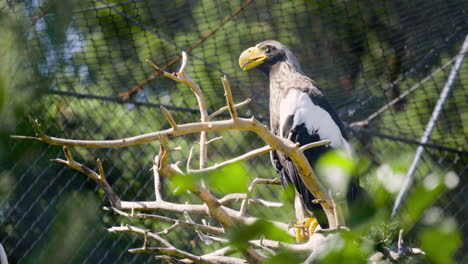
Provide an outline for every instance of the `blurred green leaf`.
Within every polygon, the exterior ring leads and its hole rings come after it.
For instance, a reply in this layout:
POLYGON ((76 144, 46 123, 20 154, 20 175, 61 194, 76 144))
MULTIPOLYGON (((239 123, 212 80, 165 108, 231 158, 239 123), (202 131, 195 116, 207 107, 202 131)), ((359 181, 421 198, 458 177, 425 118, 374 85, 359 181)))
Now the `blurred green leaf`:
POLYGON ((302 263, 307 256, 302 256, 296 252, 294 252, 286 250, 282 250, 282 251, 275 255, 267 259, 262 263, 267 264, 285 264, 283 263, 291 264, 302 263))
POLYGON ((317 175, 332 191, 334 195, 336 200, 344 200, 347 192, 351 176, 352 176, 355 166, 353 161, 348 155, 341 151, 330 151, 325 154, 319 159, 316 167, 316 171, 317 175))
POLYGON ((238 162, 222 167, 222 168, 211 173, 208 180, 211 187, 215 190, 222 193, 247 192, 249 179, 249 176, 243 164, 238 162))
POLYGON ((409 209, 407 210, 402 210, 399 216, 400 224, 403 229, 407 230, 412 227, 424 212, 446 188, 440 176, 434 173, 426 176, 422 183, 416 186, 409 196, 404 205, 409 209))
POLYGON ((422 249, 426 252, 427 258, 435 264, 447 264, 454 263, 454 260, 452 256, 455 250, 459 247, 462 240, 461 235, 455 227, 451 230, 445 230, 439 227, 438 228, 428 229, 423 231, 420 237, 421 245, 422 249))
POLYGON ((241 250, 246 249, 249 245, 248 241, 256 239, 264 238, 290 243, 294 243, 295 239, 288 233, 281 229, 277 227, 272 223, 263 219, 260 219, 249 225, 242 225, 238 227, 233 228, 228 232, 228 236, 230 241, 233 246, 241 250))
POLYGON ((373 249, 366 244, 363 244, 361 239, 356 233, 345 231, 343 231, 338 233, 336 237, 330 240, 326 241, 327 244, 321 248, 322 252, 317 253, 320 256, 316 263, 327 263, 331 264, 340 263, 351 263, 349 264, 367 263, 367 259, 369 255, 373 249))
POLYGON ((188 190, 192 190, 196 184, 200 183, 201 178, 199 174, 187 174, 183 175, 178 175, 173 178, 170 182, 171 188, 174 194, 179 195, 183 193, 188 190))
POLYGON ((324 166, 338 166, 343 169, 349 174, 351 174, 355 168, 355 164, 353 160, 347 155, 344 152, 340 151, 330 151, 325 154, 325 155, 321 156, 318 162, 320 164, 324 166))

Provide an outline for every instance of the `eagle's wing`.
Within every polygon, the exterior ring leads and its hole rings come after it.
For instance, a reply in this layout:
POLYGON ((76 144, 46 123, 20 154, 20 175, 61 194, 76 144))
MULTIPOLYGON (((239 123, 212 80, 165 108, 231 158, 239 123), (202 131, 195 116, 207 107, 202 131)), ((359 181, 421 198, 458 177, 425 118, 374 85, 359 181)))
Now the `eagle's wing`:
MULTIPOLYGON (((304 153, 312 167, 313 167, 321 155, 331 148, 343 148, 350 152, 350 147, 346 140, 347 137, 342 123, 335 111, 328 102, 322 93, 311 83, 313 87, 306 89, 302 88, 290 88, 281 99, 277 114, 279 115, 279 123, 278 134, 283 137, 288 138, 292 141, 304 145, 309 143, 327 139, 331 141, 331 145, 314 148, 307 150, 304 153)), ((320 206, 311 202, 314 198, 302 181, 294 164, 286 155, 276 151, 272 153, 272 159, 278 172, 280 173, 283 184, 292 183, 301 196, 304 203, 309 210, 313 211, 320 223, 326 223, 326 218, 320 206)))

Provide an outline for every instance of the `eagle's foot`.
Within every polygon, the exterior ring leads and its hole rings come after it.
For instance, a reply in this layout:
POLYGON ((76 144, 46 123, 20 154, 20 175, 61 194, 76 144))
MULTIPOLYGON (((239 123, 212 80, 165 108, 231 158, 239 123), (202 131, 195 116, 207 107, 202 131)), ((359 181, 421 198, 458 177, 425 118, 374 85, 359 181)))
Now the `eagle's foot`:
POLYGON ((310 236, 314 233, 318 225, 318 221, 315 217, 311 217, 305 219, 301 221, 297 221, 295 227, 294 225, 296 236, 296 241, 299 243, 305 242, 309 240, 310 236))

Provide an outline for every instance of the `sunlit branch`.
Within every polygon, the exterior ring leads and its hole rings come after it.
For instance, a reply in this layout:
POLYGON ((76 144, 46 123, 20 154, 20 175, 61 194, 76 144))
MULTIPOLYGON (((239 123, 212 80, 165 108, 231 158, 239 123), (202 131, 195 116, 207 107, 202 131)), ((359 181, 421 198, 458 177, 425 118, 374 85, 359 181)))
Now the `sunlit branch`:
MULTIPOLYGON (((215 117, 224 112, 230 109, 229 108, 228 106, 227 106, 225 106, 216 111, 211 114, 208 119, 211 120, 215 117)), ((244 101, 240 103, 236 104, 234 104, 234 108, 239 108, 251 102, 251 99, 249 98, 244 101)))
MULTIPOLYGON (((276 179, 261 179, 257 178, 255 179, 254 179, 248 188, 248 191, 246 195, 248 197, 250 196, 250 194, 258 184, 273 184, 277 185, 282 183, 278 180, 276 179)), ((240 212, 241 215, 245 215, 246 214, 248 202, 253 199, 247 198, 246 199, 244 199, 241 205, 240 212)))

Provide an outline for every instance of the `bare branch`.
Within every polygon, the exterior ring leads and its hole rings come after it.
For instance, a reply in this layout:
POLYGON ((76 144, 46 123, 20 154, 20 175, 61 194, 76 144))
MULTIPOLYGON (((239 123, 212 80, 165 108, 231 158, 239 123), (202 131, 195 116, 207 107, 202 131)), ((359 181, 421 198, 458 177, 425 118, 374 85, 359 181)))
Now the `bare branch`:
POLYGON ((245 193, 234 193, 226 195, 220 199, 219 198, 219 202, 223 205, 227 204, 228 202, 240 200, 244 200, 249 199, 249 202, 254 202, 262 205, 269 208, 278 208, 284 205, 283 204, 283 203, 276 202, 272 202, 257 198, 251 197, 247 197, 249 196, 245 193))
POLYGON ((97 162, 99 173, 99 180, 101 180, 105 179, 105 175, 102 163, 100 159, 98 157, 97 162))
POLYGON ((205 143, 207 145, 217 140, 223 139, 223 137, 221 136, 217 137, 216 137, 209 140, 205 143))
POLYGON ((176 258, 166 255, 156 255, 155 258, 157 260, 162 260, 166 262, 166 263, 177 264, 194 263, 193 261, 187 262, 182 261, 176 258))
POLYGON ((120 215, 126 217, 136 219, 153 219, 173 224, 179 221, 179 226, 183 228, 188 228, 198 230, 216 235, 224 234, 224 229, 222 228, 194 223, 186 222, 171 218, 159 215, 140 213, 135 213, 131 214, 120 210, 116 208, 104 208, 110 210, 111 210, 120 215))
MULTIPOLYGON (((197 169, 190 169, 191 174, 192 173, 198 173, 210 171, 215 170, 226 165, 241 161, 247 160, 260 155, 267 153, 273 149, 269 146, 264 146, 264 147, 253 150, 235 158, 209 167, 196 170, 197 169)), ((189 161, 190 159, 190 154, 189 156, 189 161)))
POLYGON ((13 139, 24 140, 24 139, 28 140, 32 140, 42 142, 46 142, 41 138, 30 136, 14 135, 10 135, 10 138, 13 139))
POLYGON ((153 167, 152 165, 154 183, 155 197, 156 201, 160 201, 162 200, 161 189, 161 181, 159 171, 158 169, 159 165, 159 155, 157 155, 153 160, 153 167))
MULTIPOLYGON (((248 197, 253 190, 256 186, 258 184, 281 184, 281 182, 276 179, 262 179, 256 178, 250 185, 248 189, 248 192, 246 196, 248 197)), ((247 210, 247 206, 250 199, 245 199, 242 203, 241 205, 240 212, 241 215, 245 215, 247 210)), ((266 203, 262 203, 264 206, 269 207, 271 206, 267 206, 266 203)))
POLYGON ((331 141, 329 140, 323 140, 315 142, 314 142, 304 145, 298 148, 303 152, 309 149, 321 146, 330 145, 331 143, 331 141))
POLYGON ((164 239, 158 235, 141 228, 135 227, 136 226, 125 225, 127 226, 122 226, 118 227, 116 226, 106 229, 110 232, 130 232, 145 235, 145 234, 150 238, 158 242, 164 246, 170 248, 174 248, 174 246, 164 239))
POLYGON ((232 119, 237 119, 237 113, 235 108, 234 105, 230 84, 226 76, 222 77, 224 78, 221 78, 225 92, 225 94, 224 94, 226 98, 228 109, 229 107, 230 114, 232 119))
POLYGON ((156 233, 158 235, 167 234, 173 230, 177 227, 181 226, 180 221, 178 220, 176 220, 176 222, 168 228, 165 229, 161 231, 156 233))
POLYGON ((103 170, 101 174, 97 173, 85 166, 79 163, 74 160, 71 151, 64 145, 63 150, 67 160, 57 159, 51 159, 50 161, 65 165, 70 168, 74 170, 78 171, 87 176, 99 185, 101 189, 103 189, 112 205, 116 207, 120 207, 121 203, 120 199, 113 189, 109 184, 105 178, 104 174, 104 170, 102 169, 102 165, 98 159, 98 164, 99 170, 103 170))
POLYGON ((176 75, 166 72, 160 68, 154 63, 151 60, 147 59, 144 61, 149 65, 156 71, 160 74, 161 74, 166 77, 172 79, 176 81, 179 81, 179 79, 176 75))
MULTIPOLYGON (((136 201, 132 202, 126 201, 121 201, 120 199, 113 189, 108 183, 105 178, 101 178, 99 174, 74 160, 71 153, 66 146, 64 150, 67 160, 55 159, 51 160, 51 161, 62 164, 87 176, 97 183, 102 188, 106 194, 113 207, 121 210, 126 209, 139 211, 142 210, 160 210, 165 212, 178 213, 180 214, 186 212, 196 215, 208 215, 208 207, 204 204, 182 204, 172 203, 160 200, 158 201, 136 201)), ((231 214, 234 216, 236 211, 232 210, 231 214)), ((174 171, 173 167, 171 167, 174 171)))
POLYGON ((302 244, 293 244, 266 239, 256 240, 249 241, 250 244, 255 246, 264 248, 265 247, 271 249, 285 248, 298 253, 312 253, 319 245, 324 243, 324 241, 331 239, 337 235, 333 233, 325 234, 317 233, 312 234, 307 242, 302 244))
POLYGON ((247 197, 248 196, 244 193, 230 193, 232 194, 228 194, 223 197, 219 199, 220 204, 224 205, 232 201, 236 201, 246 199, 247 197))
POLYGON ((403 230, 402 228, 399 232, 398 240, 397 242, 398 252, 401 252, 403 249, 403 230))
MULTIPOLYGON (((179 71, 176 75, 167 73, 168 72, 162 72, 164 76, 168 77, 177 82, 183 83, 190 87, 196 97, 200 112, 201 118, 201 123, 209 121, 207 109, 205 101, 200 87, 186 74, 186 70, 188 63, 188 58, 186 52, 182 52, 182 64, 179 71)), ((205 166, 207 158, 207 132, 204 130, 200 132, 200 158, 199 162, 200 168, 206 167, 205 166)), ((161 70, 153 63, 149 64, 159 72, 161 70)))
POLYGON ((197 215, 207 215, 208 213, 207 206, 203 204, 183 204, 173 203, 165 201, 121 201, 119 206, 115 207, 122 210, 127 210, 132 209, 136 211, 147 211, 160 210, 166 212, 175 213, 179 214, 185 211, 189 212, 190 214, 197 215))
POLYGON ((194 151, 194 147, 191 147, 187 161, 187 163, 186 167, 187 173, 191 173, 195 171, 194 170, 190 168, 192 167, 190 166, 192 161, 194 151))
POLYGON ((242 130, 249 130, 254 132, 258 135, 273 148, 282 152, 289 156, 296 165, 301 178, 313 195, 318 199, 326 201, 321 204, 327 216, 331 228, 336 228, 337 224, 335 219, 330 197, 327 193, 323 192, 324 188, 316 177, 309 163, 302 152, 295 144, 288 140, 274 135, 262 124, 253 118, 248 119, 240 118, 236 119, 185 124, 179 125, 177 129, 166 130, 150 133, 126 139, 97 141, 77 140, 62 139, 44 136, 42 137, 47 143, 55 145, 59 144, 66 145, 70 145, 93 147, 123 147, 161 139, 162 136, 172 137, 204 131, 217 131, 233 129, 242 130))
POLYGON ((161 106, 160 108, 173 129, 177 129, 177 125, 170 113, 164 106, 161 106))
MULTIPOLYGON (((223 107, 209 115, 208 120, 212 120, 215 117, 227 110, 229 110, 229 107, 227 106, 225 106, 223 107)), ((234 105, 234 108, 239 108, 251 102, 251 99, 249 98, 244 101, 240 103, 234 105)))
MULTIPOLYGON (((262 124, 253 117, 249 119, 239 118, 236 111, 229 82, 225 75, 222 79, 228 109, 231 115, 231 119, 222 121, 210 121, 205 103, 200 87, 185 74, 188 63, 188 59, 185 53, 182 53, 183 61, 178 74, 171 74, 164 71, 147 59, 147 62, 159 73, 173 80, 188 85, 195 94, 200 110, 201 122, 177 125, 167 109, 161 108, 172 128, 133 137, 114 140, 76 140, 51 137, 42 132, 37 121, 30 118, 31 123, 38 137, 34 139, 54 145, 94 147, 124 147, 160 140, 160 153, 155 159, 153 167, 154 173, 156 201, 128 202, 120 201, 114 191, 106 181, 102 164, 98 160, 99 175, 80 164, 75 162, 67 148, 63 148, 68 161, 58 160, 53 160, 83 173, 97 182, 105 191, 115 209, 132 209, 131 216, 138 215, 133 211, 158 209, 167 212, 207 215, 214 218, 224 227, 230 227, 238 223, 249 224, 258 219, 245 215, 248 201, 257 202, 265 206, 273 207, 281 204, 248 197, 250 193, 259 182, 253 182, 248 193, 243 196, 243 203, 239 212, 225 206, 207 189, 202 185, 195 184, 189 188, 191 192, 199 197, 205 203, 201 205, 190 204, 186 205, 169 203, 162 200, 160 192, 160 174, 170 179, 177 175, 183 174, 176 164, 169 164, 168 158, 170 150, 168 146, 168 138, 194 133, 200 133, 200 170, 190 170, 190 163, 193 157, 193 148, 191 149, 187 166, 187 172, 200 172, 205 171, 208 144, 207 133, 211 131, 233 130, 246 130, 253 131, 269 145, 233 159, 206 169, 215 169, 227 164, 241 160, 245 160, 268 152, 274 149, 282 152, 289 156, 295 164, 303 181, 314 196, 323 202, 321 204, 326 214, 331 228, 339 227, 338 208, 329 194, 324 191, 303 153, 307 149, 318 146, 322 146, 330 143, 325 141, 306 145, 301 147, 289 140, 274 135, 262 124)), ((172 226, 156 234, 134 227, 114 227, 108 230, 112 232, 124 231, 144 234, 146 239, 144 245, 140 250, 147 251, 147 239, 150 238, 159 242, 165 246, 162 250, 175 249, 157 234, 165 234, 182 225, 180 220, 171 219, 172 226)), ((259 263, 265 258, 251 247, 242 253, 249 263, 259 263)), ((201 264, 200 257, 189 254, 188 256, 179 256, 201 264)), ((200 236, 215 240, 220 238, 207 236, 198 231, 202 229, 195 229, 200 236)), ((198 225, 188 216, 187 220, 192 228, 198 225)), ((287 231, 286 223, 274 223, 287 231)), ((213 117, 225 110, 220 109, 211 116, 213 117)), ((243 102, 239 106, 247 104, 243 102)), ((260 243, 259 247, 264 248, 260 243)))
MULTIPOLYGON (((152 253, 163 254, 177 257, 181 258, 185 258, 191 260, 195 263, 206 264, 216 264, 216 262, 213 262, 209 260, 207 260, 202 257, 188 253, 188 252, 175 248, 150 247, 148 248, 141 248, 129 249, 130 254, 131 253, 152 253)), ((184 262, 179 262, 182 263, 184 262)))
MULTIPOLYGON (((229 242, 227 239, 218 237, 216 236, 212 236, 206 235, 201 232, 201 230, 196 230, 196 232, 200 239, 207 244, 210 244, 212 241, 216 241, 224 243, 228 243, 229 242)), ((185 212, 184 215, 188 222, 192 224, 196 224, 196 222, 191 218, 189 214, 185 212)), ((202 222, 205 224, 206 224, 204 221, 202 222)), ((223 231, 224 234, 224 229, 222 229, 223 231)))
POLYGON ((188 59, 187 54, 184 50, 182 53, 182 61, 181 66, 178 72, 179 75, 181 76, 185 75, 187 66, 188 64, 188 59))

